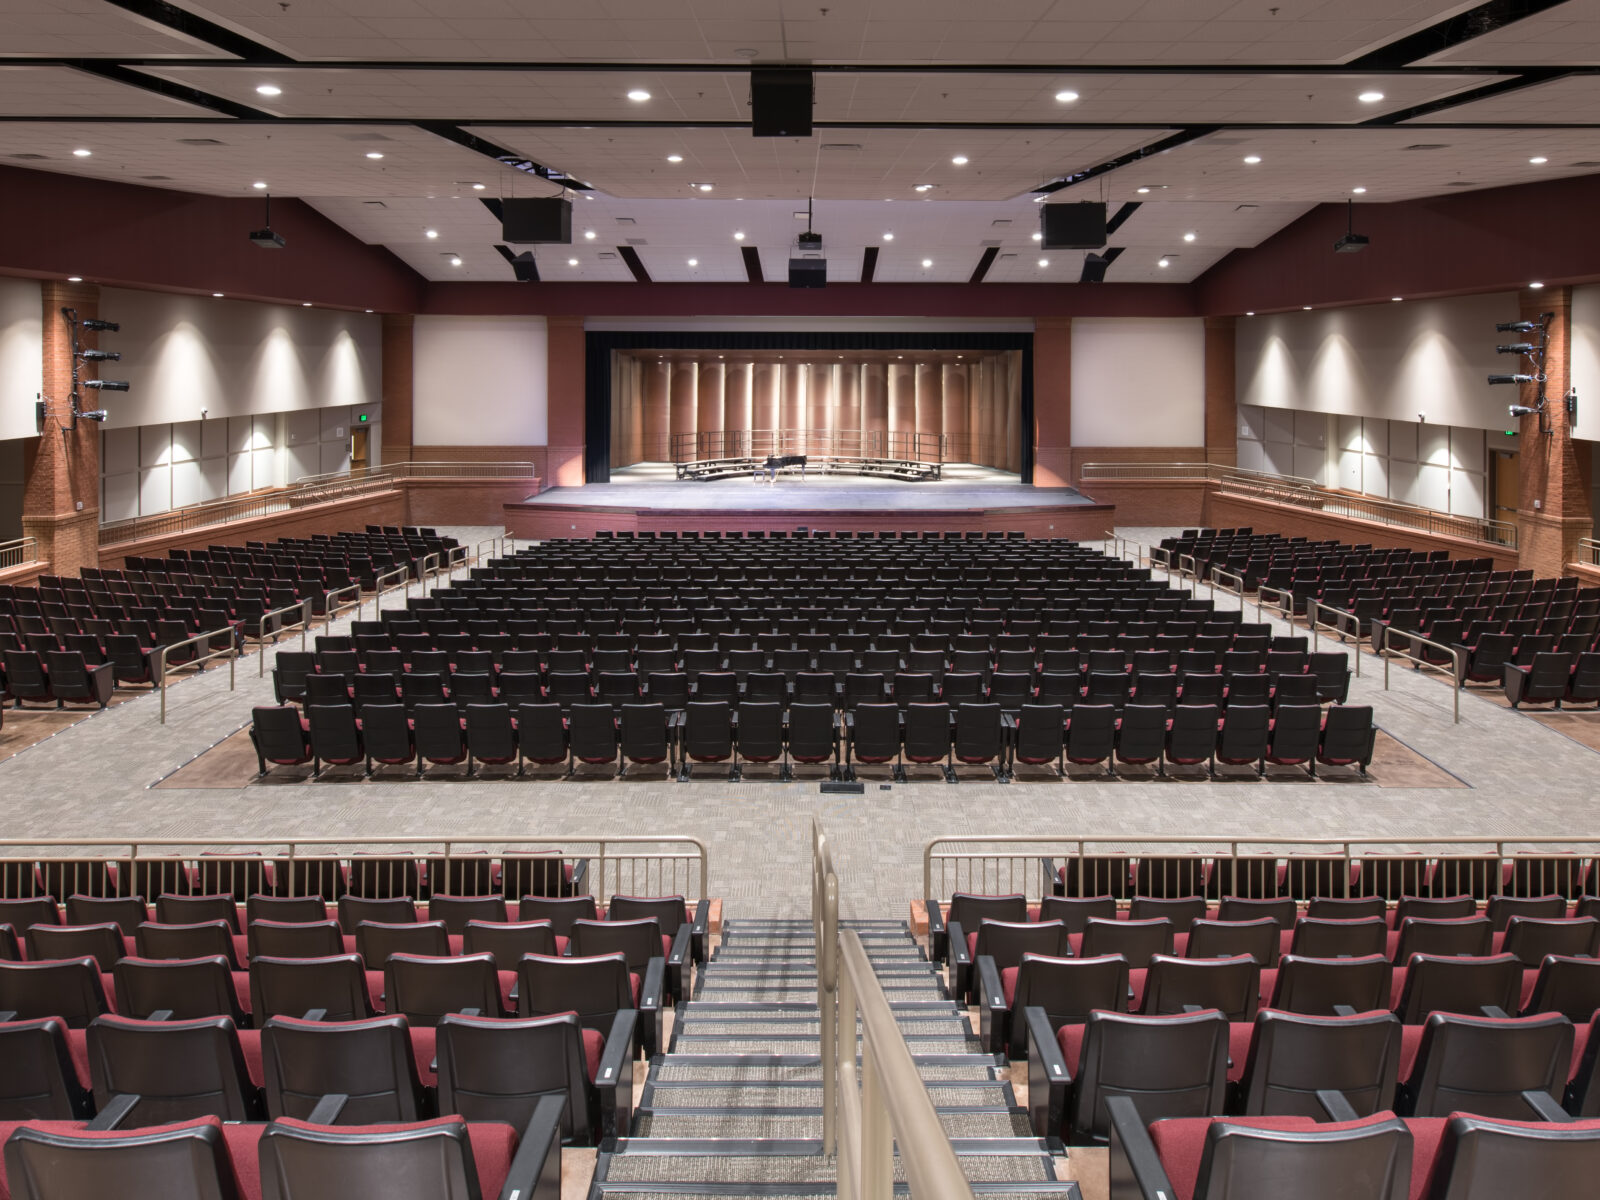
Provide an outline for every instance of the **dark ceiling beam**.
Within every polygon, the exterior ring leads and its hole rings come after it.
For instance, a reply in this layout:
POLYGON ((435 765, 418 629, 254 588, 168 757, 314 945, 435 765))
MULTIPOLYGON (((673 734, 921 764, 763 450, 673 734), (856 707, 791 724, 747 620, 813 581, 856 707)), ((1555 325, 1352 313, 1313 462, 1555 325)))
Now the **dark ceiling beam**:
POLYGON ((517 282, 540 282, 540 277, 533 250, 514 252, 505 244, 496 244, 495 249, 512 267, 517 282))
POLYGON ((860 280, 861 283, 866 284, 873 282, 877 260, 879 255, 879 248, 875 246, 869 246, 864 249, 860 280))
POLYGON ((1126 202, 1106 221, 1106 231, 1108 235, 1115 233, 1141 206, 1142 202, 1126 202))
POLYGON ((1217 131, 1221 126, 1206 125, 1189 127, 1106 161, 1062 177, 1033 189, 1036 194, 1051 194, 1072 186, 1083 183, 1123 167, 1142 161, 1147 158, 1190 143, 1217 131))
MULTIPOLYGON (((293 59, 244 35, 161 0, 103 0, 108 4, 129 14, 145 24, 170 30, 213 46, 246 61, 240 65, 269 65, 292 64, 293 59)), ((151 66, 161 60, 148 60, 151 66)))
POLYGON ((573 190, 591 190, 589 185, 558 171, 468 132, 453 122, 428 120, 403 122, 447 140, 511 168, 573 190))
POLYGON ((1409 74, 1414 62, 1448 50, 1559 6, 1567 0, 1489 0, 1473 8, 1447 18, 1415 33, 1400 38, 1345 63, 1345 69, 1361 72, 1373 70, 1404 70, 1409 74))
POLYGON ((764 275, 758 247, 745 245, 740 248, 748 281, 752 283, 764 283, 764 275))
POLYGON ((634 247, 626 245, 616 247, 617 252, 623 261, 627 265, 635 280, 640 283, 652 283, 653 280, 634 247))
POLYGON ((999 246, 989 246, 984 251, 967 282, 975 284, 983 281, 998 255, 999 251, 999 246))
POLYGON ((262 110, 191 87, 155 77, 114 62, 86 58, 73 64, 74 70, 136 88, 143 91, 202 107, 228 118, 229 125, 241 120, 257 123, 271 123, 277 119, 262 110))
MULTIPOLYGON (((1442 98, 1417 104, 1404 109, 1378 116, 1362 123, 1362 127, 1390 127, 1487 99, 1541 85, 1572 73, 1564 69, 1531 69, 1522 76, 1501 80, 1442 98)), ((1439 129, 1460 128, 1464 126, 1430 121, 1426 127, 1439 129)), ((1507 127, 1521 129, 1531 129, 1537 126, 1518 124, 1507 127)))

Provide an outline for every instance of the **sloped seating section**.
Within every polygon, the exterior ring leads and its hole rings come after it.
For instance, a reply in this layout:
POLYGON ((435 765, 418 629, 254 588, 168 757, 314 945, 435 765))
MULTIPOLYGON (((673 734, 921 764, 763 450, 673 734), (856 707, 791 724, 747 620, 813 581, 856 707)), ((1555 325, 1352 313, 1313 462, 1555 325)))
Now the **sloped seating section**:
POLYGON ((1304 638, 1272 638, 1269 628, 1151 580, 1148 571, 1066 541, 960 540, 721 539, 553 541, 473 569, 472 578, 356 625, 348 637, 320 637, 316 654, 281 653, 274 676, 277 700, 302 712, 257 709, 254 732, 263 774, 273 765, 413 766, 490 763, 611 766, 621 775, 631 763, 659 764, 685 778, 700 764, 717 764, 736 780, 744 763, 771 763, 788 779, 792 762, 825 764, 831 775, 851 777, 857 763, 928 767, 954 782, 956 763, 988 768, 1005 782, 1018 762, 1065 771, 1068 763, 1200 766, 1367 766, 1373 754, 1371 709, 1343 708, 1350 672, 1345 653, 1307 654, 1304 638))

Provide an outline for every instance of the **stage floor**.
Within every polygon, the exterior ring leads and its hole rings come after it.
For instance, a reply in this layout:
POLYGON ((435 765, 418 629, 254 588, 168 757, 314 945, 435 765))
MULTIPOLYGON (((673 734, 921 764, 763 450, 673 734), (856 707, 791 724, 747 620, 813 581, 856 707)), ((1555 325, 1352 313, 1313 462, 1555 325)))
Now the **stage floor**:
POLYGON ((1040 488, 1021 484, 1018 475, 986 467, 946 463, 941 480, 912 482, 846 475, 781 474, 773 485, 744 478, 700 481, 678 480, 672 464, 644 463, 612 471, 610 483, 551 489, 526 501, 529 505, 580 506, 636 510, 715 511, 729 510, 884 511, 909 512, 928 510, 1034 508, 1042 506, 1087 506, 1094 502, 1073 488, 1040 488))

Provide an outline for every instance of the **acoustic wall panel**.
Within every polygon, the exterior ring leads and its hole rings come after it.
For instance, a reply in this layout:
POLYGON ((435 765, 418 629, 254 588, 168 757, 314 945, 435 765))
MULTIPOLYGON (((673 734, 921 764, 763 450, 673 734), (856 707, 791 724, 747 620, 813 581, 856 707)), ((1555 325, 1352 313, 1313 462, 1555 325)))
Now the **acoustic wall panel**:
POLYGON ((1204 323, 1198 318, 1079 318, 1072 321, 1071 378, 1072 441, 1076 447, 1196 447, 1204 445, 1204 323))
POLYGON ((36 437, 35 397, 42 391, 42 302, 40 285, 34 280, 0 278, 0 388, 0 440, 36 437))
MULTIPOLYGON (((547 327, 544 317, 487 317, 419 316, 414 323, 413 436, 415 446, 543 446, 547 440, 547 327)), ((562 396, 555 402, 582 406, 583 396, 562 396)))

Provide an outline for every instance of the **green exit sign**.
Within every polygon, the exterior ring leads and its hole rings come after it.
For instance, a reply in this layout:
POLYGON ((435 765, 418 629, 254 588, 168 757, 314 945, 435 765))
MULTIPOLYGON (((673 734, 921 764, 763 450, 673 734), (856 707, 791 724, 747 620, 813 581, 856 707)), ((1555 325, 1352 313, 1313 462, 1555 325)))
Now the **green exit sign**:
POLYGON ((368 423, 369 419, 369 415, 364 413, 358 414, 358 423, 368 423))

